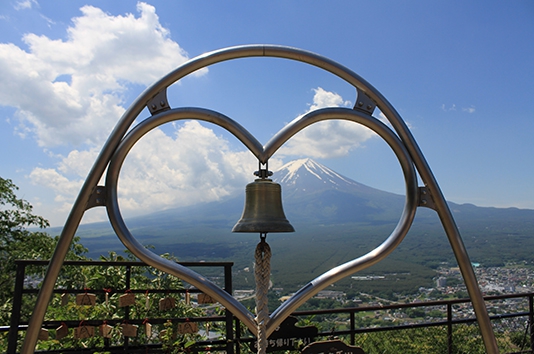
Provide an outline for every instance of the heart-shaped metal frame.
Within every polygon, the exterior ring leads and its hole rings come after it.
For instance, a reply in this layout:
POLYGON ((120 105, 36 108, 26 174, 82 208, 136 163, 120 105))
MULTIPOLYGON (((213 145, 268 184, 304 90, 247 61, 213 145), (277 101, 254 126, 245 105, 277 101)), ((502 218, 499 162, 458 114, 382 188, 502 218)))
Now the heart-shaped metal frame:
POLYGON ((397 226, 386 240, 372 251, 358 258, 338 266, 321 275, 302 288, 276 310, 271 316, 266 325, 267 335, 271 334, 280 324, 288 316, 305 301, 329 285, 351 274, 375 264, 391 253, 402 240, 408 231, 415 215, 418 197, 417 179, 412 161, 400 140, 388 127, 375 118, 352 109, 340 108, 328 108, 314 111, 293 121, 277 134, 263 148, 251 134, 235 121, 217 112, 198 108, 180 108, 165 111, 148 118, 136 126, 122 141, 115 153, 109 166, 106 181, 106 186, 108 194, 107 207, 109 218, 116 233, 127 248, 142 261, 163 271, 176 276, 188 282, 220 302, 245 324, 251 332, 257 335, 257 325, 253 315, 233 297, 201 275, 185 267, 157 255, 138 242, 129 231, 121 215, 118 200, 117 183, 121 167, 129 151, 139 139, 153 129, 165 123, 183 119, 194 119, 210 122, 225 128, 240 140, 259 159, 266 162, 282 144, 299 131, 313 123, 330 119, 341 119, 355 122, 370 128, 385 140, 392 149, 400 162, 406 183, 406 200, 403 212, 397 226))
POLYGON ((41 287, 28 328, 21 353, 28 354, 34 351, 40 328, 58 276, 75 233, 86 210, 96 206, 106 206, 114 229, 128 249, 145 262, 171 274, 177 275, 218 300, 247 326, 253 333, 257 333, 255 319, 242 305, 221 289, 197 273, 168 261, 145 249, 131 235, 123 222, 117 202, 116 187, 119 170, 128 151, 139 138, 158 125, 177 119, 198 119, 214 123, 226 129, 243 142, 261 163, 265 163, 284 142, 303 128, 318 121, 330 119, 345 119, 364 125, 373 130, 387 142, 397 156, 402 168, 406 185, 406 199, 403 213, 395 230, 379 247, 365 255, 330 270, 309 283, 271 314, 267 327, 269 335, 293 311, 319 290, 336 281, 383 259, 400 243, 410 227, 418 205, 433 208, 438 214, 457 260, 475 311, 487 353, 494 354, 499 352, 485 304, 467 253, 451 212, 434 176, 420 149, 405 123, 390 103, 372 86, 351 70, 329 59, 310 52, 294 48, 274 45, 248 45, 227 48, 204 54, 185 63, 144 91, 124 113, 105 144, 82 187, 65 224, 41 287), (314 111, 290 123, 268 142, 264 147, 242 127, 231 119, 216 112, 198 108, 170 109, 166 94, 168 87, 184 77, 200 69, 219 62, 246 57, 277 57, 306 63, 323 69, 341 78, 357 89, 357 99, 354 109, 330 108, 314 111), (152 116, 138 125, 127 135, 129 129, 144 108, 148 108, 152 116), (375 107, 379 108, 394 129, 395 133, 371 115, 375 107), (105 187, 97 185, 109 166, 105 187), (415 168, 425 187, 417 187, 415 168))

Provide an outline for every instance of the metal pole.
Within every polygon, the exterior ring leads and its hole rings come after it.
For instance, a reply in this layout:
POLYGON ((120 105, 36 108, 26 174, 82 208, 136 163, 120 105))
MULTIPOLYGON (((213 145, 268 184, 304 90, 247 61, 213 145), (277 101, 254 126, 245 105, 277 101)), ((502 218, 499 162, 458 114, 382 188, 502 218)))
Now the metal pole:
POLYGON ((22 299, 24 282, 25 272, 25 265, 22 261, 21 263, 17 263, 16 276, 13 298, 12 313, 11 315, 10 326, 8 337, 8 343, 7 354, 15 354, 17 350, 18 335, 20 319, 20 313, 22 305, 22 299))
POLYGON ((25 339, 22 347, 21 354, 30 354, 34 352, 40 330, 53 290, 64 260, 72 242, 75 233, 87 208, 88 202, 93 191, 97 188, 97 184, 109 162, 115 149, 133 121, 138 113, 132 114, 136 109, 140 112, 145 106, 138 103, 143 97, 141 96, 125 113, 109 137, 88 175, 72 208, 60 236, 55 250, 48 267, 32 313, 25 339))

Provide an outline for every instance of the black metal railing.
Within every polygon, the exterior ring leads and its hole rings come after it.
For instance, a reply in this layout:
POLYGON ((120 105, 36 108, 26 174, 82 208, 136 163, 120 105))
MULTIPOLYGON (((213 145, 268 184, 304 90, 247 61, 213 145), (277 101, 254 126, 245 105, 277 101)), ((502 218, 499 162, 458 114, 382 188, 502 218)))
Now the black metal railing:
MULTIPOLYGON (((87 326, 97 326, 103 323, 114 325, 127 322, 128 324, 137 325, 143 324, 147 319, 152 324, 162 324, 168 321, 180 323, 189 322, 223 322, 225 326, 226 340, 216 340, 197 343, 199 347, 210 345, 216 350, 223 350, 230 354, 234 354, 233 337, 233 315, 225 309, 225 316, 206 316, 199 318, 182 317, 178 318, 158 318, 130 319, 129 308, 125 306, 122 318, 95 320, 83 320, 83 324, 87 326)), ((11 318, 9 327, 0 327, 0 332, 9 330, 7 354, 17 354, 18 338, 18 332, 27 330, 28 321, 21 321, 21 312, 24 295, 39 293, 37 288, 25 288, 24 284, 26 276, 26 266, 47 266, 49 261, 23 260, 16 260, 17 267, 11 318)), ((133 267, 148 267, 144 262, 124 261, 117 262, 105 261, 65 261, 62 265, 67 266, 125 267, 125 284, 124 289, 90 289, 91 293, 97 294, 114 293, 145 293, 149 290, 153 294, 171 294, 202 293, 197 289, 193 288, 171 289, 131 289, 131 271, 133 267)), ((232 294, 232 262, 178 262, 184 267, 222 267, 224 272, 223 276, 224 280, 223 289, 228 293, 232 294)), ((107 340, 104 350, 110 352, 126 350, 130 353, 147 353, 151 352, 161 353, 161 344, 153 344, 136 347, 130 346, 128 337, 123 337, 123 346, 111 345, 107 340)), ((54 329, 63 324, 71 328, 80 325, 80 320, 62 320, 60 321, 43 321, 42 328, 47 329, 54 329)), ((87 289, 54 289, 54 294, 80 294, 87 293, 87 289)), ((77 353, 79 349, 68 350, 62 349, 57 351, 51 350, 46 352, 77 353)))
MULTIPOLYGON (((461 324, 473 324, 477 322, 474 316, 466 318, 454 318, 454 305, 465 304, 470 304, 471 300, 466 298, 464 299, 442 300, 400 304, 382 305, 348 308, 320 310, 300 311, 293 313, 293 316, 301 317, 306 316, 328 315, 337 314, 349 314, 349 329, 345 330, 332 330, 321 332, 317 335, 325 337, 330 336, 348 336, 351 345, 357 344, 356 337, 357 334, 389 331, 395 331, 420 328, 438 327, 442 326, 447 328, 447 353, 453 353, 453 326, 461 324), (446 307, 446 315, 444 319, 437 319, 433 321, 386 326, 376 326, 372 327, 356 328, 356 314, 361 312, 386 311, 416 308, 434 308, 437 307, 446 307)), ((515 318, 525 318, 527 323, 526 328, 526 334, 528 346, 525 351, 520 351, 527 353, 534 353, 534 293, 522 293, 518 294, 509 294, 483 297, 486 302, 498 300, 521 299, 528 299, 528 311, 520 311, 494 315, 489 316, 492 321, 515 318)))
MULTIPOLYGON (((453 329, 455 325, 476 323, 475 315, 460 317, 455 314, 455 307, 460 305, 469 306, 470 299, 455 299, 453 300, 428 301, 415 303, 395 304, 306 311, 297 311, 291 315, 303 319, 315 316, 331 316, 342 315, 347 319, 345 329, 334 328, 318 332, 316 339, 336 337, 343 337, 352 345, 358 344, 357 336, 366 333, 438 327, 446 328, 447 353, 453 353, 454 344, 453 329), (357 315, 362 312, 378 312, 399 311, 418 308, 441 308, 444 316, 432 320, 391 325, 358 326, 357 315)), ((195 345, 188 349, 192 352, 205 352, 209 346, 209 352, 223 351, 232 354, 240 354, 243 344, 251 348, 255 340, 228 310, 224 316, 208 316, 193 318, 150 318, 150 324, 161 324, 170 320, 178 323, 185 322, 224 323, 224 327, 222 339, 197 341, 195 345)), ((17 350, 19 332, 27 329, 28 321, 21 321, 22 298, 26 294, 35 294, 38 290, 24 287, 25 269, 28 265, 46 266, 49 262, 41 261, 19 260, 17 264, 17 272, 10 327, 0 327, 0 331, 8 331, 8 354, 15 354, 17 350)), ((526 322, 525 335, 525 347, 519 352, 526 353, 534 353, 534 293, 523 293, 492 296, 485 297, 486 302, 506 300, 526 300, 528 309, 515 310, 500 314, 492 314, 490 317, 492 321, 523 318, 526 322)), ((130 276, 132 267, 147 267, 143 262, 72 261, 65 261, 64 266, 113 266, 126 268, 126 289, 114 289, 117 294, 126 290, 135 293, 144 293, 147 289, 130 289, 130 276)), ((83 353, 103 350, 113 353, 119 352, 140 353, 162 353, 162 344, 130 345, 126 336, 122 345, 107 343, 105 348, 90 350, 84 348, 83 353)), ((179 262, 186 267, 224 267, 224 290, 232 294, 232 276, 231 269, 233 262, 179 262)), ((144 319, 130 319, 126 309, 123 318, 105 320, 111 325, 120 323, 126 320, 131 324, 142 324, 144 319)), ((75 319, 74 321, 44 321, 43 328, 55 328, 61 324, 76 326, 81 322, 75 319)), ((193 293, 200 293, 199 289, 149 289, 153 293, 183 293, 187 291, 193 293)), ((86 289, 55 289, 54 293, 63 293, 67 292, 77 294, 86 292, 86 289)), ((81 349, 48 350, 47 353, 79 353, 81 349)), ((84 324, 95 326, 102 324, 103 320, 87 320, 84 324)), ((107 290, 90 290, 98 294, 107 290)))

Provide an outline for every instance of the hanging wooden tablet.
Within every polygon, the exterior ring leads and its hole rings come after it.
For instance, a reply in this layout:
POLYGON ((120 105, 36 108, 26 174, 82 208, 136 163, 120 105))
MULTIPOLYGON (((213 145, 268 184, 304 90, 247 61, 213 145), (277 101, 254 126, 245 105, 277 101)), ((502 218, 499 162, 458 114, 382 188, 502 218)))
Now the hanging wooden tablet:
POLYGON ((217 302, 208 295, 203 293, 200 294, 198 294, 197 300, 198 304, 211 304, 217 302))
POLYGON ((131 306, 135 304, 135 294, 131 293, 127 293, 125 294, 120 296, 119 299, 119 307, 122 307, 131 306))
POLYGON ((181 334, 190 334, 197 333, 198 331, 198 324, 195 322, 187 322, 183 323, 179 323, 178 326, 178 333, 181 334))
POLYGON ((148 291, 145 295, 145 309, 148 311, 150 308, 150 301, 148 293, 148 291))
POLYGON ((69 295, 68 293, 64 293, 62 294, 61 295, 61 306, 67 306, 69 301, 69 295))
POLYGON ((56 329, 56 340, 60 340, 64 338, 69 335, 69 330, 66 324, 62 324, 57 328, 56 329))
POLYGON ((93 306, 95 306, 96 302, 96 296, 95 294, 85 293, 83 294, 77 294, 76 297, 76 305, 93 306))
POLYGON ((159 302, 159 310, 162 311, 166 311, 171 309, 175 307, 176 306, 175 302, 175 298, 169 297, 168 297, 161 299, 159 302))
POLYGON ((121 325, 122 330, 122 334, 126 337, 136 337, 137 335, 138 326, 137 325, 133 325, 126 323, 121 325))
POLYGON ((49 339, 49 333, 47 329, 41 328, 39 333, 38 336, 38 340, 42 340, 45 341, 49 339))
POLYGON ((80 326, 75 328, 74 329, 74 338, 77 339, 83 339, 87 338, 94 337, 95 331, 94 326, 80 326))
POLYGON ((186 291, 185 296, 185 302, 188 306, 190 303, 190 295, 189 291, 186 291))
POLYGON ((145 333, 146 337, 150 339, 152 335, 152 325, 149 323, 147 322, 143 325, 145 325, 145 333))
POLYGON ((113 327, 109 325, 106 323, 105 323, 99 326, 99 334, 104 338, 111 338, 111 332, 113 327))

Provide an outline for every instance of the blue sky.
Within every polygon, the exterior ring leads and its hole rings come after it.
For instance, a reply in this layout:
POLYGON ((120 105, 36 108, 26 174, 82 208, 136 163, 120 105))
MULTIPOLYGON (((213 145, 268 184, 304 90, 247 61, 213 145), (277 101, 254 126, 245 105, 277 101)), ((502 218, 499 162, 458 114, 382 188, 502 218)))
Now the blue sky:
MULTIPOLYGON (((5 0, 0 5, 0 176, 13 180, 20 188, 19 195, 33 203, 37 213, 46 217, 55 225, 62 224, 98 151, 125 109, 143 89, 183 62, 205 52, 234 45, 267 43, 292 46, 321 54, 353 70, 379 90, 390 101, 410 127, 448 200, 482 206, 534 208, 534 103, 534 4, 530 1, 328 1, 219 2, 215 1, 79 1, 5 0)), ((257 166, 250 153, 218 127, 192 122, 180 122, 151 133, 138 144, 127 161, 120 178, 121 207, 127 216, 179 205, 215 200, 245 187, 257 166)), ((253 58, 218 64, 184 79, 168 91, 172 107, 195 106, 216 110, 235 119, 250 131, 263 143, 295 117, 322 106, 350 106, 355 100, 354 89, 333 76, 304 64, 277 59, 253 58)), ((272 169, 295 158, 308 157, 362 183, 392 192, 403 193, 403 183, 398 164, 384 142, 354 124, 347 126, 337 122, 305 131, 270 161, 272 169)), ((102 210, 89 211, 83 222, 105 219, 102 210)))

